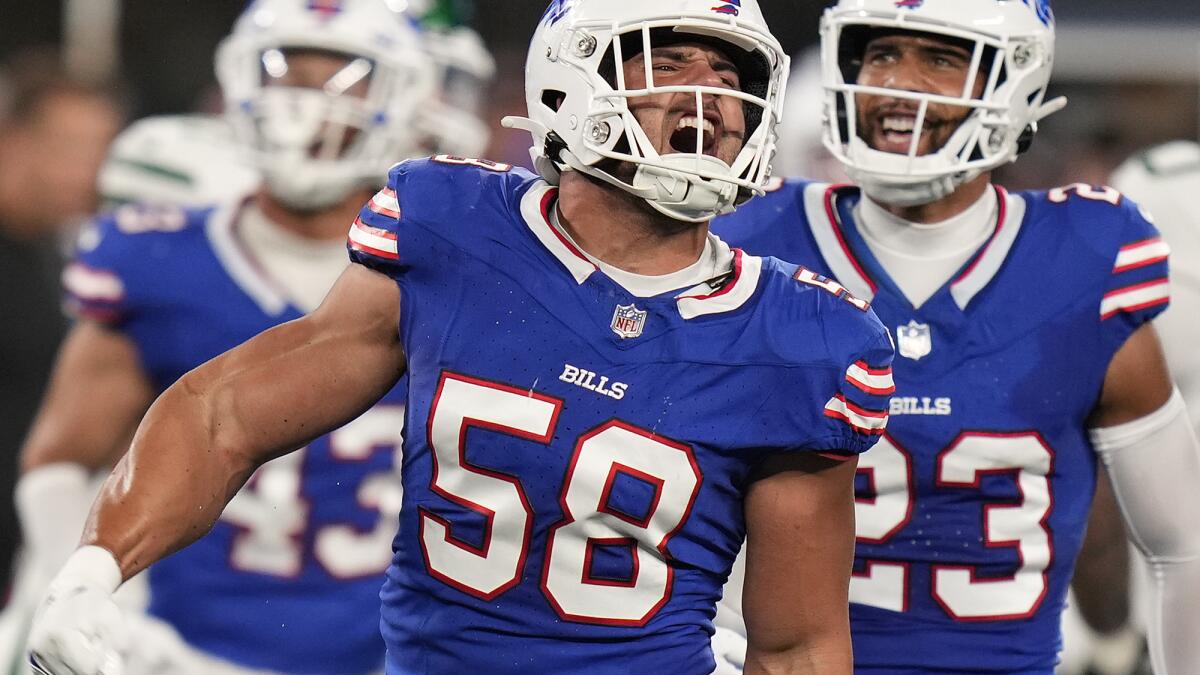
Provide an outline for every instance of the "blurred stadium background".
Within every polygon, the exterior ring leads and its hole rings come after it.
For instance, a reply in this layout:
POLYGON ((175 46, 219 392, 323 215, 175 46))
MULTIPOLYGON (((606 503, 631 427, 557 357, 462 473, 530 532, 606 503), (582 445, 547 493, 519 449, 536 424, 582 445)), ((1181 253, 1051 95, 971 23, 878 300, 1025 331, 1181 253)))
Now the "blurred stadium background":
MULTIPOLYGON (((1200 135, 1200 4, 1193 0, 1056 0, 1053 4, 1058 18, 1059 44, 1055 76, 1057 92, 1071 97, 1069 110, 1048 120, 1033 155, 1004 177, 1011 187, 1059 182, 1064 178, 1100 182, 1117 161, 1141 146, 1173 138, 1193 138, 1200 135)), ((245 0, 48 0, 44 2, 0 0, 0 60, 31 49, 51 49, 75 76, 120 86, 133 118, 152 114, 214 109, 218 104, 211 64, 212 50, 245 4, 245 0)), ((499 70, 488 99, 492 121, 523 107, 521 72, 527 40, 545 4, 544 0, 451 0, 449 10, 480 32, 496 57, 499 70)), ((764 0, 763 5, 779 40, 794 54, 815 43, 823 0, 764 0)), ((525 163, 525 135, 495 127, 491 158, 525 163)))
MULTIPOLYGON (((0 225, 15 222, 11 201, 4 203, 5 172, 37 163, 51 167, 41 185, 19 191, 25 204, 42 202, 50 215, 81 211, 95 195, 90 190, 74 201, 64 186, 68 178, 88 184, 99 158, 74 159, 85 149, 80 137, 52 130, 45 144, 21 156, 5 131, 20 116, 21 73, 62 70, 71 79, 118 105, 83 113, 98 119, 90 128, 74 130, 92 139, 110 137, 119 111, 127 122, 158 113, 217 112, 221 103, 212 68, 212 54, 247 0, 0 0, 0 225)), ((1115 166, 1139 149, 1169 140, 1200 138, 1200 0, 1052 0, 1058 20, 1057 64, 1050 94, 1069 96, 1069 108, 1046 121, 1028 157, 1002 171, 998 180, 1012 188, 1043 187, 1071 182, 1104 183, 1115 166)), ((39 372, 14 375, 15 365, 33 361, 12 345, 40 344, 39 358, 52 356, 63 327, 49 320, 41 325, 28 319, 30 306, 57 314, 57 303, 52 300, 56 281, 48 274, 39 280, 50 296, 0 290, 0 298, 24 297, 23 303, 0 302, 0 319, 7 327, 18 321, 34 326, 24 338, 0 337, 0 607, 8 576, 7 564, 17 538, 10 499, 20 441, 40 394, 39 372)), ((479 32, 497 60, 497 75, 484 99, 492 134, 489 159, 528 165, 527 134, 499 128, 499 118, 524 111, 522 72, 527 42, 547 0, 436 0, 447 21, 465 23, 479 32)), ((819 161, 817 78, 805 75, 806 51, 814 46, 824 0, 761 0, 775 33, 786 48, 798 57, 779 169, 781 173, 825 173, 831 168, 819 161)), ((18 257, 0 255, 0 283, 23 284, 22 270, 2 268, 18 257)), ((6 235, 0 227, 0 254, 5 254, 6 235)), ((54 265, 34 269, 40 274, 54 265)))

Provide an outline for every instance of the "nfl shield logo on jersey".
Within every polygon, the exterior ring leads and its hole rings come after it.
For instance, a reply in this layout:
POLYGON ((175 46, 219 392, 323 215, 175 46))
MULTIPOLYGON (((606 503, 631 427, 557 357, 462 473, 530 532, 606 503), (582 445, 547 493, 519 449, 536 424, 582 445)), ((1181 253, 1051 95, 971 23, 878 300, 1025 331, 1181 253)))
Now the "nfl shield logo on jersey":
POLYGON ((618 305, 615 310, 611 325, 613 332, 623 339, 636 338, 642 334, 648 312, 644 310, 638 310, 634 304, 628 305, 618 305))
POLYGON ((898 348, 900 355, 913 360, 918 360, 930 353, 932 349, 931 331, 929 325, 910 320, 908 324, 897 328, 898 348))

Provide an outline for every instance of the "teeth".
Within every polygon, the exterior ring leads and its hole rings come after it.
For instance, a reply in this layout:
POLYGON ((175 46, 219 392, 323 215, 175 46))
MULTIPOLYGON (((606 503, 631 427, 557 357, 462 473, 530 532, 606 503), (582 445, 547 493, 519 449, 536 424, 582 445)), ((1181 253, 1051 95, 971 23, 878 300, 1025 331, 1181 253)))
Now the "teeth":
POLYGON ((684 116, 678 123, 677 128, 696 128, 701 127, 705 133, 711 134, 715 134, 715 125, 710 120, 693 116, 684 116))
POLYGON ((908 133, 913 131, 915 127, 915 121, 913 118, 904 116, 885 116, 882 121, 883 131, 908 133))

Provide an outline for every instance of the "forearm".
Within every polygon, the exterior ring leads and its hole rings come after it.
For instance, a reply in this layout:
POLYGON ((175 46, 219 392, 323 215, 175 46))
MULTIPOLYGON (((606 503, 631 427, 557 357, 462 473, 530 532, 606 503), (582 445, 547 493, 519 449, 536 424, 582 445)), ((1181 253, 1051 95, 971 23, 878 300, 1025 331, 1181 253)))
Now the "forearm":
POLYGON ((819 673, 823 675, 848 675, 853 671, 848 609, 848 585, 853 560, 854 538, 853 480, 857 461, 833 462, 819 457, 783 456, 765 462, 765 472, 751 486, 746 497, 747 553, 743 607, 748 639, 746 673, 819 673))
POLYGON ((782 650, 774 651, 757 647, 752 643, 748 646, 745 670, 746 675, 781 675, 847 673, 852 672, 852 659, 848 632, 844 634, 832 634, 823 639, 809 640, 802 644, 794 645, 782 650))
POLYGON ((150 408, 128 453, 122 458, 103 485, 84 530, 82 543, 98 545, 114 554, 126 580, 154 562, 200 538, 212 528, 227 503, 258 466, 253 454, 231 446, 220 434, 222 424, 233 422, 216 420, 211 404, 205 401, 205 389, 197 389, 191 373, 171 388, 150 408))
POLYGON ((1153 596, 1148 637, 1156 672, 1166 675, 1195 672, 1200 660, 1200 642, 1194 637, 1200 633, 1200 533, 1195 526, 1200 513, 1200 451, 1180 396, 1177 391, 1162 409, 1135 421, 1115 427, 1093 430, 1091 439, 1108 469, 1116 496, 1133 542, 1145 557, 1154 573, 1153 596))
POLYGON ((1200 665, 1200 642, 1197 638, 1197 631, 1200 627, 1200 559, 1173 562, 1161 561, 1150 562, 1152 577, 1148 632, 1150 653, 1155 672, 1166 675, 1194 673, 1200 665))

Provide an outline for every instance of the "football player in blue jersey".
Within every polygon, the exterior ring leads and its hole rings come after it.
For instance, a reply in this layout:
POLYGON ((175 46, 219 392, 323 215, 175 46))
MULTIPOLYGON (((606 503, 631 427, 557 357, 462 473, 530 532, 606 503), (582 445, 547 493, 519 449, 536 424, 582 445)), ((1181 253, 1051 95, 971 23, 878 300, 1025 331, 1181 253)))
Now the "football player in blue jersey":
POLYGON ((404 499, 382 599, 388 673, 709 673, 715 666, 709 643, 714 606, 744 536, 749 531, 745 600, 751 672, 848 673, 851 668, 847 591, 852 554, 854 458, 873 444, 886 424, 892 348, 886 331, 863 303, 777 260, 742 254, 708 233, 707 222, 763 189, 788 60, 767 29, 756 1, 555 0, 541 21, 530 44, 526 89, 529 117, 508 122, 531 131, 539 177, 493 162, 449 156, 399 164, 350 227, 351 266, 315 312, 266 332, 184 376, 152 405, 127 454, 103 488, 80 547, 53 582, 31 639, 31 656, 47 673, 96 673, 120 644, 110 596, 122 580, 203 534, 229 497, 257 466, 362 413, 406 374, 409 384, 403 460, 404 499))
POLYGON ((990 181, 992 170, 1016 158, 1044 117, 1064 104, 1045 100, 1054 49, 1054 23, 1047 1, 945 0, 843 0, 827 11, 822 24, 826 143, 857 185, 828 185, 790 180, 713 228, 748 251, 799 262, 810 277, 868 300, 897 340, 896 388, 887 435, 860 460, 856 510, 858 541, 850 596, 856 670, 863 673, 1052 673, 1059 647, 1059 620, 1092 498, 1098 461, 1106 464, 1132 536, 1156 571, 1152 653, 1158 673, 1193 673, 1200 664, 1200 531, 1193 526, 1200 511, 1200 458, 1182 399, 1171 383, 1151 321, 1167 304, 1167 248, 1139 208, 1112 189, 1086 185, 1011 194, 990 181))
MULTIPOLYGON (((432 95, 432 68, 416 28, 382 0, 352 0, 317 5, 300 0, 261 0, 253 4, 218 50, 217 67, 235 135, 213 120, 160 119, 136 132, 143 142, 119 144, 113 160, 121 194, 158 203, 120 207, 82 233, 76 259, 63 276, 68 298, 80 317, 63 351, 48 395, 23 453, 24 474, 18 492, 31 562, 46 584, 74 549, 95 491, 88 488, 91 473, 114 465, 153 398, 191 369, 264 330, 312 312, 346 266, 345 225, 378 187, 380 174, 415 146, 415 111, 432 95), (217 194, 223 197, 217 206, 188 210, 167 204, 217 194), (258 174, 263 187, 239 193, 258 174), (219 165, 190 168, 188 162, 219 161, 219 165), (236 160, 235 149, 248 157, 248 166, 236 160)), ((382 671, 385 647, 379 632, 378 592, 391 557, 390 544, 400 503, 399 454, 405 397, 402 384, 328 435, 313 434, 305 449, 261 466, 224 509, 213 510, 216 526, 195 545, 148 570, 148 618, 134 617, 125 673, 197 675, 256 672, 365 674, 382 671)))

